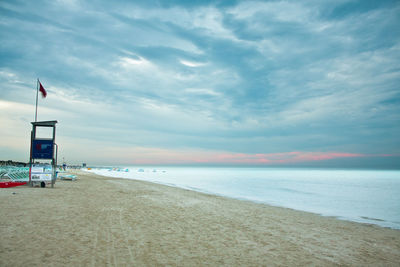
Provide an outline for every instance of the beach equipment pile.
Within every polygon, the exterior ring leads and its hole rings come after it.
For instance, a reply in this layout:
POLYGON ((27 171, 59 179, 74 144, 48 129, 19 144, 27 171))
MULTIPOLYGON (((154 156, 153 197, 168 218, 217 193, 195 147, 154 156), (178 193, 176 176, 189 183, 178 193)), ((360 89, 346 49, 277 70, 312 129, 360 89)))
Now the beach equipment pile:
POLYGON ((0 167, 0 178, 9 178, 11 181, 16 182, 28 182, 29 180, 29 167, 18 167, 7 166, 3 167, 0 167))
POLYGON ((62 172, 57 174, 57 178, 60 178, 60 180, 70 180, 75 181, 77 177, 76 175, 65 173, 62 172))
POLYGON ((17 167, 7 166, 4 166, 0 167, 0 179, 4 179, 5 178, 10 180, 12 181, 1 181, 0 184, 0 188, 6 188, 18 186, 26 184, 29 180, 29 168, 27 167, 17 167))

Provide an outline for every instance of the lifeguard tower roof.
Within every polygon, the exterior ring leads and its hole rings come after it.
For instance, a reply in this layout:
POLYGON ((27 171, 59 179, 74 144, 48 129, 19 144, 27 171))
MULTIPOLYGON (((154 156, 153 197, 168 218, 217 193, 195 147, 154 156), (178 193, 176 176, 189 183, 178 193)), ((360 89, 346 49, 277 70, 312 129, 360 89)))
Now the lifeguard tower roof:
POLYGON ((51 127, 54 127, 57 122, 58 124, 58 121, 54 120, 52 121, 44 121, 32 122, 30 123, 34 126, 51 127))

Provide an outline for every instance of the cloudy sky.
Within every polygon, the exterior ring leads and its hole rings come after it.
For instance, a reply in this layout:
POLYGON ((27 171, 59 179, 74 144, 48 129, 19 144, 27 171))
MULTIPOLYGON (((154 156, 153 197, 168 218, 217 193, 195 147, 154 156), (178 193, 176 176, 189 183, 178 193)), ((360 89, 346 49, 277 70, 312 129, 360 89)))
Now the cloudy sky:
POLYGON ((45 1, 2 0, 0 6, 0 159, 28 161, 31 123, 34 119, 37 77, 49 93, 45 99, 39 97, 38 120, 58 120, 56 141, 59 146, 59 157, 70 163, 83 163, 102 165, 155 164, 249 165, 288 166, 294 165, 392 168, 400 165, 400 1, 343 0, 267 1, 106 1, 53 0, 45 1))

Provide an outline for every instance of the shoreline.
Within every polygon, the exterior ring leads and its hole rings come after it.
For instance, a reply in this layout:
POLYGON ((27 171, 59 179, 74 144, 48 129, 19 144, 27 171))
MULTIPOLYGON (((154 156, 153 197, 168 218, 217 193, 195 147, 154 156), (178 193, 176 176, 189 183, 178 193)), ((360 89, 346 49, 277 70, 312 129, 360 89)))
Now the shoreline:
MULTIPOLYGON (((198 193, 207 195, 211 197, 215 196, 216 197, 220 197, 235 200, 247 202, 255 204, 265 205, 267 206, 295 211, 302 212, 323 217, 336 219, 341 221, 357 223, 380 228, 395 230, 400 231, 400 228, 392 227, 388 226, 384 226, 377 223, 369 222, 358 221, 355 219, 350 219, 346 217, 337 216, 331 215, 325 215, 321 213, 297 209, 283 206, 275 205, 266 202, 246 199, 247 198, 234 197, 226 195, 215 193, 197 188, 187 187, 181 186, 174 184, 165 183, 153 181, 149 181, 132 178, 116 177, 103 175, 85 171, 79 171, 81 172, 101 176, 99 177, 115 179, 129 180, 148 183, 153 184, 190 191, 198 193)), ((368 217, 362 216, 359 218, 368 220, 382 222, 386 222, 385 220, 368 217)))
POLYGON ((38 188, 20 187, 0 191, 1 226, 0 265, 5 266, 25 265, 38 266, 84 265, 181 265, 187 266, 218 265, 319 265, 329 266, 340 265, 385 265, 394 266, 400 264, 400 231, 375 225, 352 222, 301 211, 204 193, 145 181, 106 177, 78 171, 78 181, 57 181, 54 188, 38 188))
MULTIPOLYGON (((315 214, 327 217, 333 217, 342 220, 366 224, 371 224, 386 228, 400 230, 400 225, 398 216, 385 214, 381 214, 381 207, 394 211, 398 209, 400 205, 393 205, 393 199, 386 199, 391 206, 385 206, 385 202, 380 203, 380 207, 374 204, 370 197, 368 199, 355 197, 348 195, 337 194, 336 198, 316 198, 308 199, 301 195, 283 196, 276 193, 273 198, 269 197, 276 189, 274 184, 264 185, 267 189, 271 185, 272 191, 265 190, 262 195, 256 192, 262 190, 255 190, 254 186, 243 191, 228 187, 221 190, 223 183, 219 183, 220 189, 211 183, 211 189, 203 185, 200 179, 214 175, 219 175, 212 172, 212 174, 199 172, 202 174, 192 175, 199 170, 193 169, 191 174, 194 182, 187 182, 181 179, 183 176, 175 168, 171 168, 159 169, 161 168, 138 169, 135 176, 135 170, 130 167, 123 168, 115 168, 110 172, 110 168, 105 168, 107 171, 96 169, 86 171, 106 177, 118 178, 152 182, 157 184, 170 186, 218 196, 264 204, 272 206, 291 209, 315 214), (180 177, 180 179, 171 178, 171 175, 162 177, 153 173, 167 172, 170 173, 174 172, 174 176, 180 177), (314 205, 320 201, 325 201, 324 205, 314 205), (295 201, 293 201, 294 197, 298 198, 300 205, 295 201), (350 199, 357 204, 354 208, 350 199), (285 201, 285 199, 292 199, 292 201, 285 201), (341 205, 335 205, 335 203, 341 203, 341 205), (361 205, 356 203, 365 203, 361 205), (250 192, 255 192, 255 194, 249 193, 250 192)), ((288 186, 294 190, 299 190, 298 193, 313 194, 320 194, 320 191, 310 191, 304 188, 299 188, 288 186)), ((339 172, 346 172, 340 176, 347 175, 348 170, 336 170, 339 172)), ((365 196, 372 192, 364 191, 360 194, 365 196)), ((388 185, 387 181, 384 185, 376 185, 380 188, 388 185)), ((392 190, 391 192, 385 192, 385 195, 392 193, 398 194, 392 190)), ((311 172, 320 170, 315 169, 310 169, 311 172)), ((396 172, 398 179, 400 173, 396 172)), ((365 175, 370 175, 370 170, 365 175)), ((330 196, 330 191, 325 193, 330 196)), ((320 188, 321 192, 326 189, 320 188)), ((321 170, 326 173, 327 173, 325 169, 321 170)), ((399 188, 400 184, 395 188, 399 188)), ((396 198, 400 201, 400 198, 396 198)))

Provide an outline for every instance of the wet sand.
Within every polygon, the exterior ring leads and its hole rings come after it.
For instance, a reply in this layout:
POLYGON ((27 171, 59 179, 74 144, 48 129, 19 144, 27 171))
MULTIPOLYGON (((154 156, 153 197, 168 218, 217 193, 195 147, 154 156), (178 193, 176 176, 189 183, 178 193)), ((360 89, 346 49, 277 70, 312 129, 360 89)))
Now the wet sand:
POLYGON ((110 178, 79 172, 77 181, 57 181, 54 188, 32 188, 25 186, 0 190, 0 266, 192 266, 302 266, 307 265, 330 266, 340 265, 363 266, 400 266, 400 231, 376 226, 349 222, 313 214, 244 201, 226 198, 140 181, 110 178))

